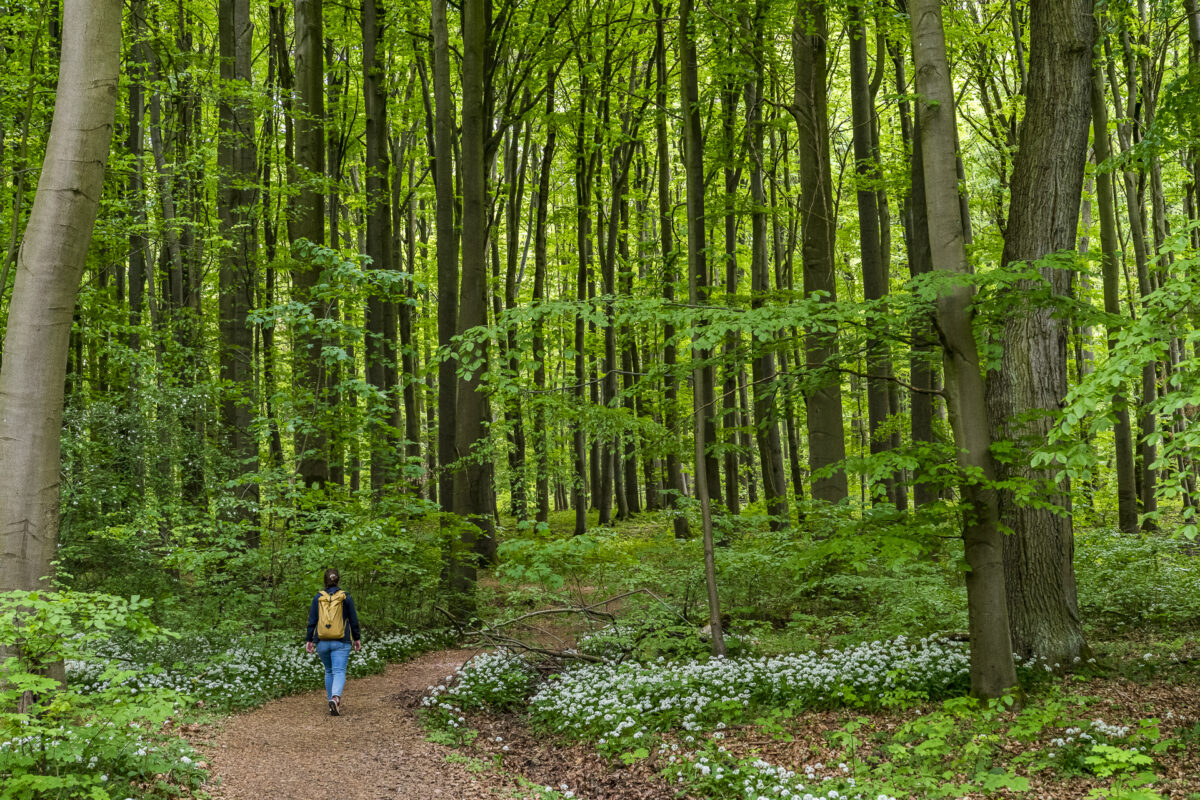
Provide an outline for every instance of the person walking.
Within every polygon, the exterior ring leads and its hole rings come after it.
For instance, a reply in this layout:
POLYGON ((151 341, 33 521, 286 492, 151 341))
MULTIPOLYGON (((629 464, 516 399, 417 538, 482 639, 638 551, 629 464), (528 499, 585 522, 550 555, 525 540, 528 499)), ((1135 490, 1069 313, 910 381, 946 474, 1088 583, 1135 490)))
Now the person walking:
POLYGON ((305 649, 310 653, 316 652, 324 665, 327 698, 331 716, 339 716, 346 677, 346 670, 351 650, 358 651, 361 647, 360 627, 354 604, 350 595, 339 588, 340 575, 337 569, 331 568, 324 572, 324 590, 315 595, 310 606, 305 649))

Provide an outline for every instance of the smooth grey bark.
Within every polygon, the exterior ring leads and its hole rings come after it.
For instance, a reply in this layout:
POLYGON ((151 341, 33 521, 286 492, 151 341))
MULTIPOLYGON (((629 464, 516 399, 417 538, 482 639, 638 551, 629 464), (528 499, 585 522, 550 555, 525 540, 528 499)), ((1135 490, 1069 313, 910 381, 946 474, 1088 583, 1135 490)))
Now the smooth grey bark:
MULTIPOLYGON (((738 294, 739 268, 737 260, 737 198, 741 177, 741 170, 737 162, 741 155, 735 151, 736 111, 739 100, 735 75, 730 77, 720 94, 723 145, 724 149, 724 237, 725 295, 730 299, 738 294)), ((723 347, 725 360, 721 397, 724 410, 722 422, 723 456, 726 513, 735 516, 740 513, 739 447, 736 443, 740 420, 738 401, 737 377, 744 367, 737 355, 742 336, 735 329, 726 334, 723 347)), ((728 45, 732 48, 734 43, 731 37, 728 45)))
MULTIPOLYGON (((1006 598, 1002 535, 998 522, 998 508, 983 376, 972 325, 972 287, 960 283, 944 292, 937 300, 936 325, 942 348, 946 398, 957 451, 962 497, 966 506, 963 529, 965 557, 970 568, 967 579, 972 694, 982 697, 997 697, 1016 685, 1006 598)), ((958 208, 958 183, 955 167, 955 108, 942 22, 940 0, 910 0, 910 13, 919 109, 918 114, 928 212, 928 231, 933 267, 938 271, 965 276, 972 272, 965 250, 965 234, 958 208)))
MULTIPOLYGON (((587 394, 585 362, 585 339, 587 324, 582 308, 589 297, 591 242, 591 185, 596 158, 587 138, 588 126, 589 82, 586 71, 581 79, 580 110, 576 132, 575 175, 576 209, 576 298, 579 308, 574 319, 574 399, 582 407, 587 394)), ((574 479, 572 486, 572 506, 575 511, 575 535, 584 534, 587 529, 587 502, 589 485, 595 489, 598 484, 597 465, 589 457, 586 435, 581 420, 576 417, 571 423, 574 479)), ((593 404, 595 399, 596 383, 591 385, 593 404)))
MULTIPOLYGON (((1000 521, 1013 532, 1003 540, 1009 615, 1014 651, 1024 658, 1036 656, 1067 667, 1087 651, 1077 607, 1073 563, 1074 554, 1069 485, 1052 471, 1031 468, 1027 452, 1044 441, 1067 391, 1067 346, 1070 326, 1052 303, 1023 298, 1006 314, 1002 340, 1003 354, 999 367, 988 374, 987 400, 993 440, 1014 442, 1017 454, 997 466, 1000 479, 1040 483, 1042 499, 1056 509, 1024 503, 1010 489, 999 492, 1000 521)), ((1025 113, 1013 172, 1008 225, 1002 259, 1004 265, 1031 264, 1052 254, 1074 251, 1091 114, 1092 0, 1033 0, 1030 5, 1030 60, 1025 113)), ((1048 287, 1054 295, 1067 296, 1070 270, 1042 265, 1040 281, 1020 281, 1017 292, 1031 293, 1048 287)))
MULTIPOLYGON (((686 28, 692 24, 690 16, 693 7, 690 0, 681 0, 680 11, 681 95, 687 211, 689 286, 694 283, 696 296, 692 301, 693 306, 707 304, 710 283, 706 255, 707 250, 704 173, 703 139, 700 116, 699 93, 694 33, 686 28)), ((693 387, 699 409, 699 417, 703 422, 703 438, 707 446, 717 442, 715 371, 711 364, 703 364, 696 373, 700 380, 693 387)), ((720 461, 710 446, 705 452, 704 464, 707 490, 714 496, 720 497, 720 461)), ((697 356, 706 363, 711 357, 711 351, 700 351, 697 356)))
POLYGON ((0 591, 38 589, 51 573, 58 535, 60 455, 65 376, 73 314, 96 219, 114 125, 121 46, 122 5, 116 0, 77 0, 66 5, 58 84, 55 107, 36 193, 17 260, 14 288, 9 306, 0 379, 0 547, 0 591))
MULTIPOLYGON (((792 110, 798 122, 799 174, 801 188, 803 284, 806 296, 821 292, 827 301, 836 301, 834 257, 834 218, 830 155, 826 62, 827 28, 824 3, 819 0, 799 0, 792 37, 795 71, 795 103, 792 110)), ((808 368, 824 375, 823 385, 806 392, 809 462, 812 473, 812 499, 836 503, 846 498, 849 492, 845 470, 837 465, 845 460, 845 444, 840 373, 826 369, 828 364, 837 360, 837 337, 820 333, 807 335, 805 346, 808 368)))
MULTIPOLYGON (((504 310, 509 313, 516 309, 518 301, 518 262, 520 254, 520 230, 521 208, 530 147, 531 126, 518 122, 509 135, 509 144, 504 153, 505 179, 508 185, 508 196, 505 205, 505 225, 506 245, 503 290, 504 310), (522 142, 522 127, 525 131, 522 142)), ((526 486, 526 440, 523 403, 520 392, 515 392, 507 400, 504 411, 509 423, 509 473, 512 511, 518 522, 528 519, 528 508, 526 486)), ((516 328, 509 324, 500 343, 502 351, 500 357, 505 361, 511 380, 519 377, 521 360, 516 328)))

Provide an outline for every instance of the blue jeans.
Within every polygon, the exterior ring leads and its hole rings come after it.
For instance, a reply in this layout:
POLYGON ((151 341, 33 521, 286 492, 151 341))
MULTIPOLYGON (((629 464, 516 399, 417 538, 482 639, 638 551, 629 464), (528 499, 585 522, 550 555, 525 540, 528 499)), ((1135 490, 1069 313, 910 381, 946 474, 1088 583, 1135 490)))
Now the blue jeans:
POLYGON ((348 659, 351 651, 351 643, 338 640, 322 640, 317 643, 316 650, 324 666, 325 674, 325 685, 327 693, 327 699, 342 695, 345 683, 348 659))

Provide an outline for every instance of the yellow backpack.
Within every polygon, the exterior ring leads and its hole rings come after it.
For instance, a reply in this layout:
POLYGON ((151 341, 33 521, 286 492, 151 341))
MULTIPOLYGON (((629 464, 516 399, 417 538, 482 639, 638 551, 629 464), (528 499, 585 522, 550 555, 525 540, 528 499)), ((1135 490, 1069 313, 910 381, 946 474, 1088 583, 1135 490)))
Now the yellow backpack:
POLYGON ((332 595, 325 591, 319 592, 317 632, 319 640, 342 640, 345 635, 345 624, 343 612, 343 601, 347 595, 344 591, 340 590, 332 595))

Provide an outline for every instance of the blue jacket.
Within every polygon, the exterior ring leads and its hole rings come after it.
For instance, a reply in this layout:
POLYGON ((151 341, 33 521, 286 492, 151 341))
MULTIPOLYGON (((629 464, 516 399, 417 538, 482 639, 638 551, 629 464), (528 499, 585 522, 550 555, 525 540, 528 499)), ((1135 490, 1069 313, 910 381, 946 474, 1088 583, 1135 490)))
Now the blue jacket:
MULTIPOLYGON (((344 619, 348 622, 342 642, 351 643, 351 635, 354 641, 361 639, 359 623, 352 597, 347 593, 342 605, 344 619)), ((315 643, 320 641, 316 629, 317 624, 320 593, 316 593, 311 603, 307 629, 306 641, 315 643)), ((331 595, 339 591, 339 587, 335 586, 325 589, 331 595)))

